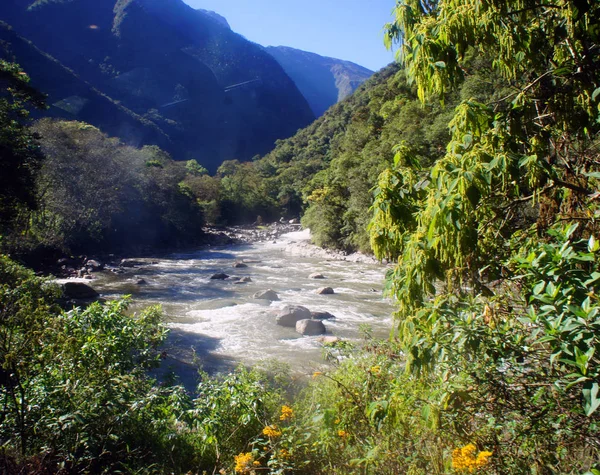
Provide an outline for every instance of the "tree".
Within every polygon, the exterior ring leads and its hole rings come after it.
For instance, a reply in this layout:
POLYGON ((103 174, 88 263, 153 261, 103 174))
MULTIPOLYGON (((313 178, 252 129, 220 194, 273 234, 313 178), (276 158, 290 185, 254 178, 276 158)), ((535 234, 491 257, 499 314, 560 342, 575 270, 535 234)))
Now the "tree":
POLYGON ((600 345, 597 335, 600 327, 599 282, 598 209, 600 61, 600 3, 593 1, 474 0, 398 1, 395 22, 388 27, 388 41, 401 40, 399 55, 423 102, 439 99, 471 77, 476 62, 489 63, 488 83, 492 85, 494 75, 501 80, 490 100, 464 96, 449 124, 452 139, 432 167, 419 169, 412 143, 398 145, 394 167, 382 173, 375 194, 371 239, 377 256, 398 259, 388 284, 398 303, 397 334, 409 373, 422 380, 435 382, 440 398, 431 400, 442 431, 451 433, 462 442, 493 448, 493 473, 572 473, 597 472, 600 345))
POLYGON ((411 161, 409 149, 397 157, 397 169, 383 174, 376 200, 372 236, 373 247, 381 257, 412 256, 401 260, 395 272, 394 288, 403 315, 411 314, 432 293, 434 280, 444 274, 449 281, 468 283, 480 291, 479 271, 489 264, 496 271, 506 250, 499 238, 507 238, 536 221, 539 233, 558 220, 579 220, 588 233, 596 229, 596 186, 598 175, 598 108, 600 73, 598 54, 600 7, 597 2, 512 0, 491 2, 442 0, 431 2, 409 0, 399 2, 395 10, 396 21, 388 27, 388 44, 402 38, 399 55, 423 102, 434 95, 444 100, 444 94, 468 78, 473 59, 491 57, 491 72, 503 78, 507 93, 493 97, 487 104, 468 97, 457 107, 449 125, 452 136, 446 152, 429 172, 417 176, 404 165, 411 161), (412 205, 402 209, 407 200, 417 203, 418 213, 414 216, 412 205), (401 215, 392 216, 389 210, 397 210, 401 215), (430 181, 424 190, 423 179, 430 181))
POLYGON ((0 230, 8 230, 21 209, 30 209, 35 207, 34 179, 42 161, 42 157, 33 135, 27 126, 28 114, 27 107, 45 108, 44 96, 29 85, 29 78, 18 65, 0 59, 0 230))

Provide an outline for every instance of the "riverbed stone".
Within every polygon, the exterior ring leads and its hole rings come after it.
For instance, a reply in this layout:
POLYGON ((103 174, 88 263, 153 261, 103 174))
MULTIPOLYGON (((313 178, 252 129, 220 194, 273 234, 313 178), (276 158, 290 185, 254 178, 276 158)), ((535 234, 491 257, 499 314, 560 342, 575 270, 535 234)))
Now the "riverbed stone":
POLYGON ((98 292, 90 286, 84 283, 80 282, 67 282, 62 285, 64 294, 67 298, 76 299, 94 299, 99 297, 98 292))
POLYGON ((278 294, 271 289, 267 289, 269 290, 256 292, 253 296, 253 298, 257 299, 273 301, 278 301, 279 299, 278 294))
POLYGON ((319 273, 313 273, 309 275, 309 278, 314 279, 325 279, 325 276, 323 274, 319 273))
POLYGON ((281 326, 290 327, 295 328, 297 322, 301 320, 311 319, 311 312, 306 307, 295 305, 285 305, 279 312, 276 318, 276 323, 281 326))
POLYGON ((325 345, 328 344, 335 344, 342 340, 340 340, 340 338, 333 336, 323 336, 318 339, 319 342, 325 345))
POLYGON ((335 319, 336 317, 332 314, 328 312, 322 311, 312 311, 311 314, 311 318, 315 320, 324 320, 335 319))
POLYGON ((96 272, 100 271, 104 269, 104 264, 97 260, 93 259, 88 259, 85 264, 85 267, 91 272, 96 272))
POLYGON ((295 328, 297 332, 305 336, 310 336, 321 335, 326 333, 326 329, 324 324, 318 320, 304 319, 296 322, 295 328))
POLYGON ((228 278, 230 276, 224 273, 215 273, 209 278, 212 280, 224 280, 228 278))
POLYGON ((242 262, 235 262, 232 267, 235 268, 247 268, 248 266, 248 265, 242 262))
POLYGON ((334 294, 334 292, 333 288, 329 287, 323 287, 316 290, 316 293, 322 295, 330 295, 334 294))

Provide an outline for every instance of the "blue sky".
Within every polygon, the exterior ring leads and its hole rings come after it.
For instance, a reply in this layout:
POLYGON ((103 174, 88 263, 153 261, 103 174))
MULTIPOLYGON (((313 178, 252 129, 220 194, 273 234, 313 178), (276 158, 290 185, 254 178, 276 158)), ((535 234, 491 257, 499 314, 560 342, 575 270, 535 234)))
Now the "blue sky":
POLYGON ((387 51, 383 45, 383 25, 391 20, 391 11, 395 4, 395 0, 183 0, 191 6, 214 11, 226 17, 233 30, 250 40, 265 46, 288 46, 323 55, 351 61, 373 70, 378 70, 393 61, 393 53, 387 51))

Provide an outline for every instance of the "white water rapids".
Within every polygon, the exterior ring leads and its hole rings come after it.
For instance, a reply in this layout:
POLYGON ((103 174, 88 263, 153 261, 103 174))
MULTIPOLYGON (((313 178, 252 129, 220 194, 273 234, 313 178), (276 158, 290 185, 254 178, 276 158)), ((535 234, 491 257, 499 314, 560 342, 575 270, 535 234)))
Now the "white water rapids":
POLYGON ((389 335, 393 308, 390 301, 382 297, 385 266, 324 258, 302 250, 312 248, 306 244, 310 234, 305 231, 281 236, 277 241, 227 246, 173 254, 162 258, 142 259, 143 265, 120 275, 104 272, 91 284, 104 298, 113 299, 132 294, 133 309, 138 310, 149 305, 160 304, 168 318, 170 330, 165 365, 180 374, 193 359, 209 372, 227 370, 239 363, 253 364, 270 358, 289 363, 295 371, 310 373, 322 362, 322 338, 300 336, 294 329, 275 325, 277 310, 287 304, 302 305, 313 311, 326 311, 337 318, 324 321, 328 335, 348 340, 360 339, 359 325, 366 324, 371 327, 374 335, 385 338, 389 335), (254 293, 272 288, 281 300, 272 302, 254 299, 254 293), (319 295, 314 291, 323 286, 332 287, 335 293, 331 295, 319 295), (222 272, 231 276, 226 280, 210 280, 211 275, 222 272), (251 283, 234 284, 234 278, 251 277, 251 283), (310 279, 311 273, 322 273, 326 279, 310 279), (234 262, 246 262, 247 268, 233 268, 234 262), (138 279, 144 279, 145 284, 135 284, 138 279))

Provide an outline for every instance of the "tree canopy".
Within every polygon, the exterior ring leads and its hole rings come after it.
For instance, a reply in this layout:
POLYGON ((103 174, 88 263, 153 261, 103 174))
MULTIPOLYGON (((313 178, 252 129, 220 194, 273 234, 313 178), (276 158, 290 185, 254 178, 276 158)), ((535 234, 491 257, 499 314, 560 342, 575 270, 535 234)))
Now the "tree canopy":
POLYGON ((35 206, 33 187, 35 174, 41 163, 41 155, 31 132, 27 127, 27 122, 29 114, 28 108, 34 107, 41 108, 45 107, 44 96, 29 85, 29 78, 18 65, 0 59, 0 203, 0 230, 5 227, 10 226, 12 221, 22 208, 29 209, 35 206))

